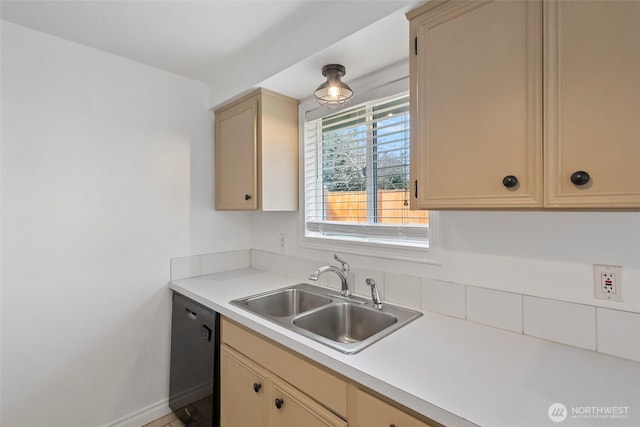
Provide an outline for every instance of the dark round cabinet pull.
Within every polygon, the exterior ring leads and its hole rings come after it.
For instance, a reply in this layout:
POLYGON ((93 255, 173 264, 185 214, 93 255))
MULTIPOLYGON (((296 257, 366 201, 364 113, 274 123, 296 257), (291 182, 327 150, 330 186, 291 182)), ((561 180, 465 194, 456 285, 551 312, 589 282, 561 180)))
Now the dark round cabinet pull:
POLYGON ((248 201, 249 200, 251 199, 251 195, 249 194, 245 194, 244 197, 244 199, 248 201))
POLYGON ((396 427, 395 424, 390 424, 390 426, 388 427, 396 427))
POLYGON ((259 383, 255 383, 254 382, 253 387, 254 392, 258 393, 262 387, 263 386, 259 383))
POLYGON ((587 172, 583 171, 576 171, 571 175, 570 179, 573 184, 577 186, 581 186, 587 184, 590 180, 590 176, 587 172))
POLYGON ((278 398, 276 398, 275 401, 275 405, 277 409, 281 409, 282 405, 283 407, 284 401, 282 399, 278 398))
POLYGON ((518 185, 518 181, 517 177, 512 175, 508 175, 503 178, 503 185, 507 188, 513 188, 517 186, 518 185))

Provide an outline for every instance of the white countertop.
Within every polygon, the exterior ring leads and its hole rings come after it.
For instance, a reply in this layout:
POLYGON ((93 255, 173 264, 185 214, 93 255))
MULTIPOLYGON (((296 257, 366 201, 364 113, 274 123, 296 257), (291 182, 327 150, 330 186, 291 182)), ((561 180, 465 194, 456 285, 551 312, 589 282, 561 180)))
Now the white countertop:
POLYGON ((346 355, 229 304, 231 300, 299 283, 297 279, 252 269, 246 269, 170 282, 172 289, 292 349, 315 361, 432 419, 448 426, 470 426, 475 424, 488 427, 541 426, 640 426, 640 363, 555 343, 427 312, 416 320, 357 354, 346 355), (596 417, 573 418, 572 411, 601 411, 611 407, 627 407, 626 418, 606 419, 596 417), (552 422, 548 416, 548 409, 552 403, 563 403, 570 412, 566 420, 560 423, 552 422))

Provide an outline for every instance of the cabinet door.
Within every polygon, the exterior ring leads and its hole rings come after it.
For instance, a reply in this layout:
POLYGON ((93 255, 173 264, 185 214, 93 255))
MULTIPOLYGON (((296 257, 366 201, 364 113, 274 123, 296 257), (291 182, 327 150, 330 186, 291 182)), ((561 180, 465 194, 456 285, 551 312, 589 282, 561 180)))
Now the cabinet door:
POLYGON ((343 420, 308 397, 304 395, 285 383, 277 380, 273 380, 273 401, 271 402, 273 414, 273 427, 346 427, 347 423, 343 420))
POLYGON ((357 421, 353 427, 388 427, 392 426, 399 427, 430 427, 429 425, 386 403, 361 390, 357 390, 356 395, 356 410, 355 412, 357 421))
POLYGON ((333 373, 289 350, 279 346, 249 330, 230 321, 222 316, 221 323, 221 338, 222 342, 238 351, 276 376, 304 393, 342 417, 347 417, 347 382, 333 373))
POLYGON ((545 205, 552 207, 640 207, 640 180, 637 176, 640 163, 640 1, 577 1, 545 2, 545 72, 546 172, 545 205), (572 183, 572 175, 580 170, 589 174, 589 180, 580 186, 572 183))
POLYGON ((411 63, 411 144, 412 182, 417 185, 417 197, 412 198, 412 208, 428 209, 451 208, 542 207, 542 85, 542 6, 540 1, 451 1, 437 6, 411 19, 412 46, 411 63), (503 183, 505 177, 515 177, 518 181, 513 180, 503 183))
POLYGON ((215 201, 217 210, 230 210, 257 209, 259 205, 258 182, 257 142, 258 134, 258 117, 259 101, 256 95, 220 111, 216 112, 215 123, 215 201))
POLYGON ((268 380, 266 374, 258 367, 247 359, 239 355, 225 346, 221 347, 221 427, 253 426, 252 427, 268 426, 269 412, 270 407, 268 406, 270 393, 268 380))
POLYGON ((261 174, 259 179, 261 183, 260 193, 261 211, 294 211, 298 209, 298 182, 299 178, 298 169, 298 101, 269 91, 264 91, 261 101, 260 136, 260 144, 259 161, 261 174))

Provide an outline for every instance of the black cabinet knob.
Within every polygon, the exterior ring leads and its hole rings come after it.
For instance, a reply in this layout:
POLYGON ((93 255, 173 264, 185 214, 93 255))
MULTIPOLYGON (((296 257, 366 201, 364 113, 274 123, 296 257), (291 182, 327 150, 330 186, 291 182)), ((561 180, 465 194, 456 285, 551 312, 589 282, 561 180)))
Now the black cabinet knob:
POLYGON ((517 186, 518 184, 518 180, 516 176, 510 175, 508 175, 503 178, 503 185, 507 188, 513 188, 517 186))
POLYGON ((581 186, 587 184, 590 180, 590 176, 587 172, 583 171, 576 171, 571 175, 570 179, 573 184, 577 186, 581 186))
POLYGON ((259 383, 255 383, 254 382, 253 387, 254 392, 258 393, 262 387, 263 386, 259 383))
POLYGON ((283 406, 284 402, 282 399, 278 398, 276 398, 275 401, 275 405, 277 409, 279 409, 283 406))
POLYGON ((249 194, 245 194, 244 197, 244 199, 248 201, 249 200, 251 199, 251 195, 249 194))

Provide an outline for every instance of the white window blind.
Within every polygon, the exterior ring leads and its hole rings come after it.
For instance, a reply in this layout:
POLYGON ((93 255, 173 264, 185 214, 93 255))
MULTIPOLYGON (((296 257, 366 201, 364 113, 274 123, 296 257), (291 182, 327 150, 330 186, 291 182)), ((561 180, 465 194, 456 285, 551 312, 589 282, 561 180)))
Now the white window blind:
POLYGON ((409 98, 407 92, 399 95, 361 104, 321 118, 305 122, 305 236, 312 237, 423 247, 428 247, 428 211, 409 211, 409 98))

